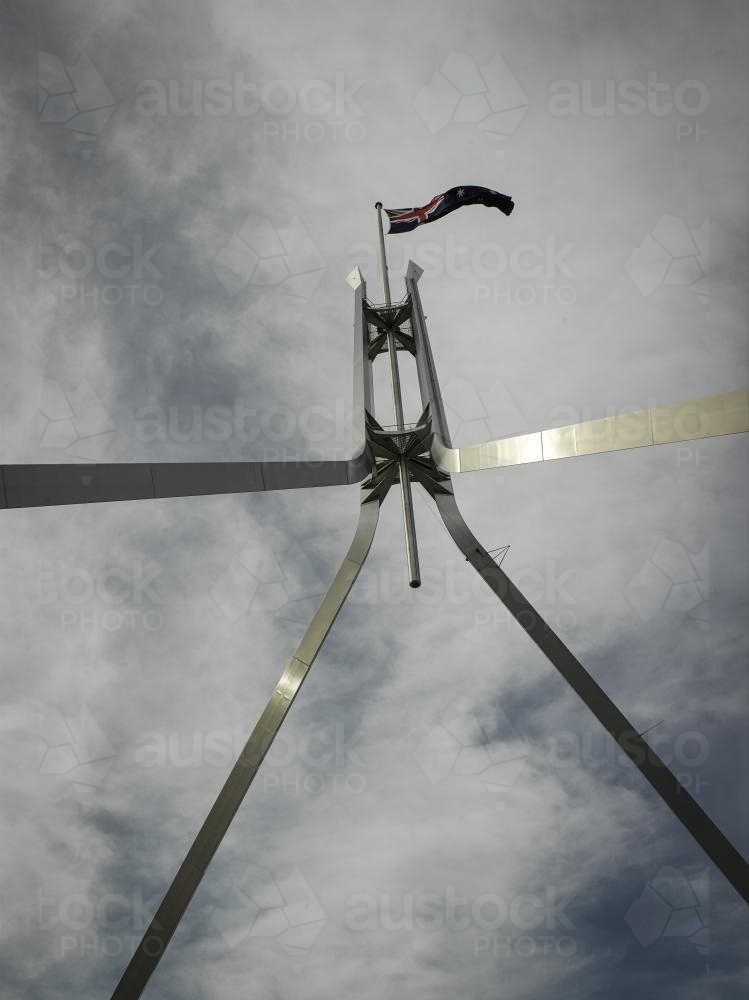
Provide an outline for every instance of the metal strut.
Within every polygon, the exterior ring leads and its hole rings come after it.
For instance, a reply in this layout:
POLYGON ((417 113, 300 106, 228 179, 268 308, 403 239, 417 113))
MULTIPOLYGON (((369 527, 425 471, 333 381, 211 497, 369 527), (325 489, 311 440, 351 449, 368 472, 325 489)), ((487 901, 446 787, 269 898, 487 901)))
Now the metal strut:
MULTIPOLYGON (((418 289, 422 270, 412 261, 407 269, 406 288, 412 302, 417 367, 423 405, 429 407, 434 431, 431 442, 430 471, 419 478, 435 501, 446 528, 465 557, 591 711, 738 892, 749 903, 749 865, 626 718, 470 531, 458 508, 448 473, 513 464, 516 447, 507 455, 500 455, 502 440, 462 449, 451 449, 448 426, 418 289), (458 458, 456 469, 445 457, 458 458)), ((699 401, 696 426, 687 425, 687 412, 666 413, 672 424, 657 430, 650 410, 636 416, 644 430, 641 443, 659 444, 716 434, 734 433, 749 429, 747 393, 734 393, 699 401)), ((571 440, 574 447, 545 454, 542 440, 538 442, 541 459, 584 453, 591 440, 598 442, 597 450, 617 450, 632 441, 632 429, 628 424, 626 439, 620 439, 617 421, 607 420, 560 429, 562 442, 571 440)), ((543 432, 552 437, 559 432, 543 432)))
POLYGON ((582 665, 481 545, 464 521, 452 492, 444 490, 434 494, 436 505, 447 529, 458 547, 495 594, 618 744, 740 895, 749 903, 749 865, 582 665))
POLYGON ((379 509, 390 484, 386 481, 374 489, 364 488, 357 528, 347 553, 269 700, 247 743, 235 764, 112 995, 112 1000, 138 1000, 157 966, 198 886, 260 767, 350 590, 356 580, 369 551, 378 522, 379 509))
MULTIPOLYGON (((399 476, 401 488, 403 522, 410 587, 419 588, 421 584, 413 505, 408 462, 402 455, 399 461, 399 476)), ((390 364, 392 390, 397 429, 401 433, 405 426, 395 335, 392 327, 388 326, 387 341, 390 364)), ((380 246, 380 257, 383 285, 386 303, 388 307, 392 306, 386 255, 382 217, 382 202, 377 202, 375 206, 378 214, 378 227, 380 246)))
MULTIPOLYGON (((398 323, 388 322, 383 332, 390 358, 397 431, 389 434, 372 417, 371 351, 367 333, 365 287, 358 269, 347 280, 356 289, 355 384, 356 443, 359 449, 346 462, 330 464, 320 480, 298 470, 267 482, 264 469, 256 486, 247 484, 247 467, 239 470, 243 481, 236 485, 234 469, 220 490, 203 490, 203 468, 192 490, 181 484, 180 494, 277 488, 351 481, 370 469, 371 475, 363 490, 359 521, 351 546, 251 735, 114 992, 111 1000, 137 1000, 145 988, 273 741, 366 559, 376 530, 380 506, 393 483, 400 481, 411 585, 420 585, 410 479, 419 482, 435 500, 446 528, 469 562, 611 735, 738 892, 749 903, 749 865, 614 704, 473 535, 455 504, 449 472, 509 464, 495 441, 497 454, 463 456, 464 449, 452 449, 417 286, 420 271, 412 261, 406 275, 416 360, 424 411, 415 428, 405 428, 397 360, 398 323), (443 456, 459 457, 456 469, 443 456)), ((103 481, 88 493, 94 475, 67 481, 61 493, 56 477, 48 497, 50 482, 40 483, 37 467, 20 467, 19 483, 0 474, 0 505, 120 499, 120 490, 103 481)), ((682 432, 693 437, 736 432, 749 427, 745 394, 738 401, 733 394, 711 400, 709 426, 682 432)), ((149 484, 127 486, 133 496, 173 495, 174 484, 156 484, 151 465, 149 484)), ((385 294, 390 307, 390 297, 381 213, 378 218, 385 294)), ((682 438, 655 432, 652 426, 647 443, 664 443, 682 438)), ((561 430, 574 432, 576 455, 585 425, 561 430)), ((547 453, 541 442, 541 458, 562 457, 566 452, 547 453)), ((621 445, 617 437, 612 447, 597 450, 617 450, 621 445)), ((175 475, 185 475, 177 465, 175 475)))

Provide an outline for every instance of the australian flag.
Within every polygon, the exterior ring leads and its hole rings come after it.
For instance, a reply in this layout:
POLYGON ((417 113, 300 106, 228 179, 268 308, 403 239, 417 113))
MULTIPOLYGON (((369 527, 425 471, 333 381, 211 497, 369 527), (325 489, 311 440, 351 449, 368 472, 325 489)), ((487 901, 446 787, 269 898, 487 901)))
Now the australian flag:
POLYGON ((487 188, 478 186, 464 186, 450 189, 442 194, 436 196, 426 205, 420 208, 398 209, 385 209, 390 221, 389 234, 396 234, 408 232, 422 224, 434 221, 465 205, 478 204, 498 209, 506 215, 510 215, 514 207, 514 202, 509 196, 487 188))

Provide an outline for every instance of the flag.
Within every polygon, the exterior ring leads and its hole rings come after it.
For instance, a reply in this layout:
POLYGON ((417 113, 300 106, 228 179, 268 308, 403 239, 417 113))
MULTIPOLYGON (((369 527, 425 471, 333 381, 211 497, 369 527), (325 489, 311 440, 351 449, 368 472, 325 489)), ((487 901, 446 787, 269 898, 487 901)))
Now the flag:
POLYGON ((511 197, 488 188, 477 186, 465 186, 450 189, 444 193, 436 196, 426 205, 420 208, 398 209, 385 209, 390 222, 389 234, 395 234, 408 232, 422 224, 434 221, 465 205, 478 204, 498 209, 508 216, 513 212, 514 203, 511 197))

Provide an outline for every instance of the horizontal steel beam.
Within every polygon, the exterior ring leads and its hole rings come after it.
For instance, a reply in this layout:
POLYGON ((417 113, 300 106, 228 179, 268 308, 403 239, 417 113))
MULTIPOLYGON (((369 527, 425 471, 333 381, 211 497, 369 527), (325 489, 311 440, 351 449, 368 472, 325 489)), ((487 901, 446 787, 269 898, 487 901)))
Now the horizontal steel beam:
POLYGON ((364 317, 365 283, 356 267, 347 278, 356 295, 353 371, 353 394, 350 421, 352 439, 350 456, 340 460, 326 460, 267 462, 263 461, 124 463, 72 464, 0 464, 0 508, 18 508, 239 493, 336 486, 362 482, 371 471, 373 464, 366 433, 366 415, 374 407, 371 365, 368 358, 368 330, 364 317))
POLYGON ((360 483, 371 470, 371 458, 364 451, 350 460, 297 462, 105 463, 88 466, 67 464, 0 465, 0 508, 20 508, 177 497, 310 488, 360 483))
POLYGON ((636 411, 620 415, 485 442, 457 448, 451 447, 436 429, 432 447, 433 458, 439 470, 449 473, 467 472, 666 444, 675 444, 749 431, 749 391, 739 390, 671 405, 636 411))

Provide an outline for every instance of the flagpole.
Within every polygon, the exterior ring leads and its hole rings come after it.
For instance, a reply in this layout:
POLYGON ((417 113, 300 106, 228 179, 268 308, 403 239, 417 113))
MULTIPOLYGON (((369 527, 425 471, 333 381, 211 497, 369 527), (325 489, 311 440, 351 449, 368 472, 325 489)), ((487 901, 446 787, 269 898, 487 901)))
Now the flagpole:
MULTIPOLYGON (((407 460, 402 455, 399 461, 403 521, 410 586, 417 589, 421 585, 414 512, 409 472, 407 460)), ((387 338, 391 375, 392 390, 399 444, 405 443, 404 429, 405 425, 395 337, 392 330, 388 330, 387 338)), ((392 303, 385 245, 382 215, 382 203, 378 201, 375 205, 378 215, 380 263, 386 306, 391 307, 392 303)))
POLYGON ((378 201, 375 205, 378 215, 379 246, 380 254, 380 263, 385 300, 387 306, 391 306, 391 296, 385 246, 382 213, 382 203, 378 201))

